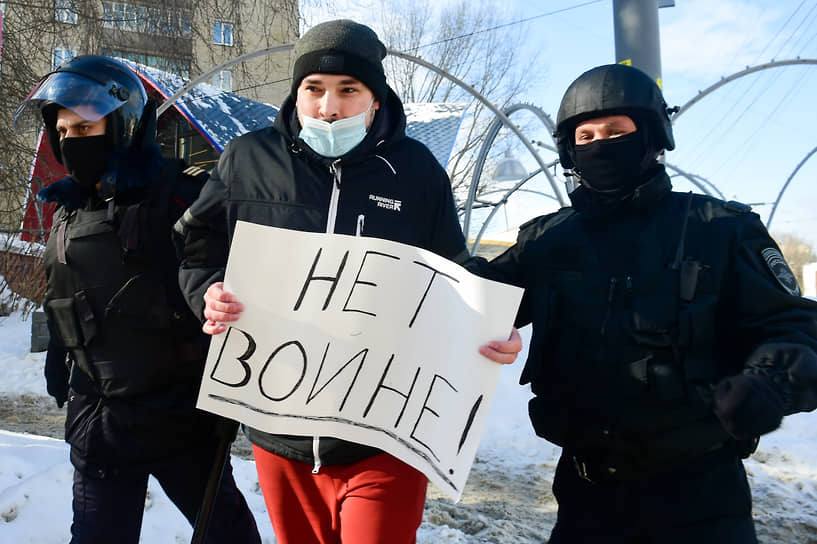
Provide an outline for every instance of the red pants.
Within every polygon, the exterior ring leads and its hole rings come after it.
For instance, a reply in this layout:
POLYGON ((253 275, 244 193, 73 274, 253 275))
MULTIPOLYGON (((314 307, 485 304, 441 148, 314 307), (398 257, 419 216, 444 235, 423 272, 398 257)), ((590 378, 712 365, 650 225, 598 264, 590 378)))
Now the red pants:
POLYGON ((352 464, 321 466, 319 474, 313 474, 311 464, 287 459, 255 446, 253 447, 260 484, 278 544, 382 544, 415 544, 416 532, 422 520, 427 484, 427 479, 423 474, 389 454, 379 454, 352 464))

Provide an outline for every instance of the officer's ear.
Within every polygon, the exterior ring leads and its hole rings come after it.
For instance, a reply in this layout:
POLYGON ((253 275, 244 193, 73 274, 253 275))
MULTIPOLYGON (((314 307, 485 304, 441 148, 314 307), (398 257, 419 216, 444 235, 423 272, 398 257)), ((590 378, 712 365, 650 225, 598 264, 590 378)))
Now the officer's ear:
POLYGON ((148 99, 143 109, 143 112, 135 131, 132 144, 134 148, 141 149, 145 149, 149 147, 155 142, 157 127, 157 113, 158 105, 156 101, 152 99, 148 99))

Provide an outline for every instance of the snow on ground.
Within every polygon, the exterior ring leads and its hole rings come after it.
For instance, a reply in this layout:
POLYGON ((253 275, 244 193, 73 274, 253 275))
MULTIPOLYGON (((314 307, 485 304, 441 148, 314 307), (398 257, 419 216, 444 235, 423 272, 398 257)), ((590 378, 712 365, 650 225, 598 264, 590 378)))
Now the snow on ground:
MULTIPOLYGON (((430 486, 425 519, 418 533, 419 544, 455 544, 543 542, 548 536, 556 508, 549 487, 559 449, 535 437, 529 425, 526 406, 530 394, 517 383, 525 353, 516 364, 504 368, 475 465, 461 502, 456 505, 430 486)), ((69 541, 72 469, 68 459, 68 448, 62 441, 0 430, 0 542, 55 544, 69 541)), ((779 430, 763 438, 759 451, 746 463, 755 495, 755 516, 762 542, 817 544, 817 412, 789 417, 779 430)), ((0 395, 46 395, 42 373, 44 353, 29 353, 31 322, 16 315, 0 318, 0 395)), ((154 479, 150 479, 141 542, 154 544, 189 542, 193 530, 166 497, 154 479)), ((261 496, 253 462, 232 456, 236 479, 255 515, 265 544, 275 543, 261 496)))

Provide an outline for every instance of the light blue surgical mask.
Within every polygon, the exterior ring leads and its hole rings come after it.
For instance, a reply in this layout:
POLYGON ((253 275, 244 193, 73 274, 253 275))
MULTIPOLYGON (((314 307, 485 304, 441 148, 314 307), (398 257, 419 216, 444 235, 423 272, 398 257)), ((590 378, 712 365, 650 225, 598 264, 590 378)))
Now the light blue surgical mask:
POLYGON ((335 121, 331 123, 301 114, 300 119, 302 127, 299 136, 310 148, 320 155, 329 158, 334 158, 342 156, 361 143, 367 134, 366 118, 371 106, 367 110, 357 115, 335 121))

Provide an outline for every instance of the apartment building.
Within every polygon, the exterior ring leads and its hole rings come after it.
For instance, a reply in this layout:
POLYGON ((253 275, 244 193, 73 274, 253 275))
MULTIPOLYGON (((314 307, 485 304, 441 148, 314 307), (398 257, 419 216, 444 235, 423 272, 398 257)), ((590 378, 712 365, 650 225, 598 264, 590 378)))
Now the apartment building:
MULTIPOLYGON (((12 125, 14 111, 42 76, 64 61, 81 54, 100 54, 119 57, 162 70, 186 79, 197 76, 224 62, 245 54, 296 41, 298 25, 298 0, 44 0, 38 3, 0 1, 0 230, 15 230, 20 225, 19 212, 33 197, 31 179, 33 151, 37 144, 36 134, 17 134, 12 125)), ((208 82, 218 89, 266 104, 278 105, 289 93, 290 52, 256 58, 215 72, 208 82)), ((211 165, 218 155, 184 117, 171 111, 160 119, 160 144, 167 155, 181 156, 193 164, 211 165)))
MULTIPOLYGON (((75 0, 48 0, 36 5, 6 2, 3 21, 5 42, 2 52, 2 70, 6 71, 23 62, 33 73, 42 74, 70 58, 80 54, 100 54, 125 58, 187 78, 201 74, 215 66, 243 54, 294 41, 297 36, 297 0, 127 0, 123 1, 75 0)), ((218 88, 266 103, 277 104, 286 96, 288 88, 289 54, 283 53, 256 59, 216 72, 209 81, 218 88)))

